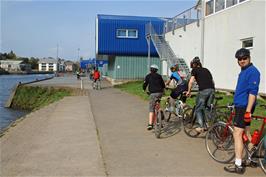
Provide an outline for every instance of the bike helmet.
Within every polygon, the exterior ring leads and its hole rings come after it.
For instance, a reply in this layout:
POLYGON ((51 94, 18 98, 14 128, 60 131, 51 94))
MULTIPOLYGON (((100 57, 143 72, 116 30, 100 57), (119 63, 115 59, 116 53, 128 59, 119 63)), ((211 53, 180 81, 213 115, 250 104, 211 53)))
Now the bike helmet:
POLYGON ((151 69, 155 69, 158 70, 159 68, 156 64, 152 64, 150 67, 151 69))
POLYGON ((250 57, 250 51, 248 49, 242 48, 238 50, 237 50, 235 54, 235 58, 239 59, 240 58, 250 57))

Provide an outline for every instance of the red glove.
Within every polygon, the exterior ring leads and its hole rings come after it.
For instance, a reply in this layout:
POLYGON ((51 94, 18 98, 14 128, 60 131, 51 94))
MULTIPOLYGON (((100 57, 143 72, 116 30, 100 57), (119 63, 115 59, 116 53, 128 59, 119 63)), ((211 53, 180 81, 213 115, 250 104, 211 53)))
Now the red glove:
POLYGON ((250 112, 246 112, 244 115, 244 120, 246 123, 250 123, 251 121, 251 113, 250 112))

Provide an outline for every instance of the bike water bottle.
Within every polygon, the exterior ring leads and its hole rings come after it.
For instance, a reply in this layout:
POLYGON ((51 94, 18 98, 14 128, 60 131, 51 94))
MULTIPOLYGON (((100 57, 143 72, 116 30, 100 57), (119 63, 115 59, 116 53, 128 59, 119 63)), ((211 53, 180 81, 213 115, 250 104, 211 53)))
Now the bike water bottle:
POLYGON ((255 145, 258 144, 259 132, 258 130, 255 130, 253 133, 251 141, 251 143, 255 145))
POLYGON ((244 131, 242 135, 243 141, 243 143, 246 143, 248 140, 248 138, 246 134, 245 133, 244 131))

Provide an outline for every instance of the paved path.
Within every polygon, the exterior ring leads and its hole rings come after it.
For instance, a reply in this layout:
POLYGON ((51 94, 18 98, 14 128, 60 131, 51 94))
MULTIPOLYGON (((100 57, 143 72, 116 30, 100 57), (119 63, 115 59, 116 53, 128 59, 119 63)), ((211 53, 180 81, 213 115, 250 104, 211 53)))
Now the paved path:
MULTIPOLYGON (((1 143, 1 176, 112 176, 239 176, 230 174, 223 172, 223 165, 215 162, 209 157, 205 149, 203 139, 195 139, 187 137, 183 132, 180 122, 177 121, 172 123, 167 134, 164 134, 162 139, 156 139, 153 133, 146 131, 147 111, 147 103, 135 96, 122 92, 118 89, 110 88, 107 83, 103 83, 105 88, 99 91, 92 90, 88 81, 85 86, 89 91, 89 96, 85 96, 67 97, 60 101, 28 115, 25 119, 12 128, 0 139, 1 143)), ((254 169, 248 168, 244 176, 265 176, 260 169, 254 169)), ((72 78, 64 78, 70 82, 65 82, 63 77, 59 85, 71 85, 74 87, 79 87, 79 82, 72 78)), ((54 80, 50 80, 40 85, 51 85, 55 86, 59 83, 54 80)))

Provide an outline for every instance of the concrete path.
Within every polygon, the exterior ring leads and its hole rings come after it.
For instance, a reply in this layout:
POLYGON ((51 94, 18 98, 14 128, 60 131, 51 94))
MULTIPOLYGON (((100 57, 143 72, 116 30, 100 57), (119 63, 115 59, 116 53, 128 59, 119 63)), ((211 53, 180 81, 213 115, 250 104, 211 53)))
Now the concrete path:
MULTIPOLYGON (((168 131, 162 135, 162 139, 156 139, 153 132, 146 131, 148 103, 135 96, 122 92, 116 89, 104 89, 100 91, 90 91, 90 97, 93 113, 98 129, 105 163, 108 175, 113 176, 239 176, 226 173, 223 169, 224 165, 216 162, 210 158, 205 148, 204 139, 200 138, 191 138, 186 136, 181 125, 180 121, 172 121, 168 131)), ((244 176, 265 176, 259 168, 248 168, 244 176)))
MULTIPOLYGON (((182 127, 179 121, 172 121, 168 132, 164 133, 162 139, 156 139, 153 133, 146 131, 147 115, 147 103, 136 96, 125 93, 117 89, 111 88, 107 83, 103 83, 104 89, 100 90, 92 90, 90 82, 86 82, 85 86, 89 91, 89 96, 85 96, 67 97, 60 101, 28 115, 25 119, 12 128, 0 139, 1 143, 1 176, 103 176, 239 176, 226 173, 222 170, 224 165, 215 162, 210 158, 205 149, 204 140, 200 138, 196 139, 187 137, 183 132, 182 127)), ((265 176, 259 168, 254 169, 248 168, 244 176, 265 176)), ((70 82, 64 82, 62 77, 62 82, 58 85, 72 85, 74 88, 79 86, 79 82, 72 78, 65 78, 70 82)), ((50 79, 49 84, 43 82, 41 85, 51 85, 56 86, 59 82, 50 79)))

